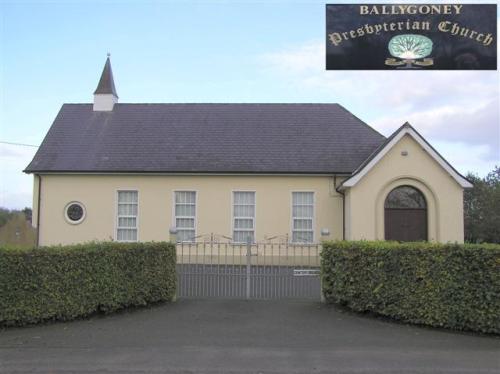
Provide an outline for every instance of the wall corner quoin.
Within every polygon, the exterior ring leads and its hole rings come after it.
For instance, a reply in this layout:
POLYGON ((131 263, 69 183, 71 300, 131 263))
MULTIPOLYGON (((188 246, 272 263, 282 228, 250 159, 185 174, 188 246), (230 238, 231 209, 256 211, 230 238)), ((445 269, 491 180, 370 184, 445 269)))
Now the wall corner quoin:
POLYGON ((40 198, 39 194, 40 184, 40 176, 37 174, 33 174, 33 182, 32 203, 32 218, 31 223, 32 227, 36 229, 38 227, 39 211, 39 202, 40 198))

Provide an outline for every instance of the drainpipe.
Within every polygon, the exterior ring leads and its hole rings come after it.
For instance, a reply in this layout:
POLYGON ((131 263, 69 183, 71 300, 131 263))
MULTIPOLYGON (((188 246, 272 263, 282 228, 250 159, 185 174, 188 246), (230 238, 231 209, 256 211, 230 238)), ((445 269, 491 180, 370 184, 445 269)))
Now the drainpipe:
POLYGON ((345 240, 345 193, 338 190, 337 183, 337 177, 335 174, 334 179, 334 187, 337 193, 341 194, 342 198, 342 240, 345 240))
POLYGON ((36 216, 37 223, 37 227, 36 244, 36 248, 39 248, 40 238, 40 223, 41 197, 42 178, 41 175, 38 175, 39 180, 38 185, 38 190, 37 209, 37 218, 36 216))

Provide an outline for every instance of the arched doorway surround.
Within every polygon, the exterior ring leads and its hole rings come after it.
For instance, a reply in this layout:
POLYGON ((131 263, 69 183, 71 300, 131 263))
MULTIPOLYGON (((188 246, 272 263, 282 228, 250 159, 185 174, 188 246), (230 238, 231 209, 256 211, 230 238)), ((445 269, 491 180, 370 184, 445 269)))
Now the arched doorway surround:
POLYGON ((375 236, 377 240, 385 240, 385 205, 386 199, 392 190, 401 186, 409 186, 414 188, 422 194, 425 200, 426 206, 427 240, 432 241, 439 241, 439 202, 436 194, 433 189, 429 185, 419 178, 412 176, 401 176, 388 181, 378 192, 375 207, 375 236))

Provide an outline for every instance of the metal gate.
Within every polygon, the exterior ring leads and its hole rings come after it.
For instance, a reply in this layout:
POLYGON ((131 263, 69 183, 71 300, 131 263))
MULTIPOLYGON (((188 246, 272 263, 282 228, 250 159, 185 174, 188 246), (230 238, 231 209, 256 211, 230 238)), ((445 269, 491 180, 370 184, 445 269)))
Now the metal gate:
POLYGON ((178 279, 177 296, 183 298, 204 297, 260 299, 294 298, 319 300, 321 296, 321 289, 319 273, 320 256, 321 244, 292 244, 285 242, 266 242, 239 244, 218 241, 212 238, 208 241, 177 244, 177 263, 178 279))

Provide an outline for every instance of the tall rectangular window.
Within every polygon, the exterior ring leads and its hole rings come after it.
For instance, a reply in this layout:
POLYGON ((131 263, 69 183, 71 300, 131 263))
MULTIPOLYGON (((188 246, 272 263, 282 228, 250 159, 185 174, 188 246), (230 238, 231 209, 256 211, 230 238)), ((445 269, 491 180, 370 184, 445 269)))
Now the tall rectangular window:
POLYGON ((247 241, 247 237, 250 237, 253 243, 255 239, 255 192, 249 192, 237 191, 233 193, 233 241, 237 243, 244 243, 247 241))
POLYGON ((116 234, 117 241, 126 242, 133 242, 137 241, 137 231, 138 201, 138 191, 118 191, 117 223, 117 236, 116 234))
POLYGON ((177 231, 177 241, 182 242, 186 242, 195 241, 196 232, 195 234, 196 208, 196 191, 175 191, 175 223, 177 231))
POLYGON ((314 239, 313 219, 314 215, 314 192, 293 192, 292 195, 292 242, 297 243, 312 243, 314 239))

